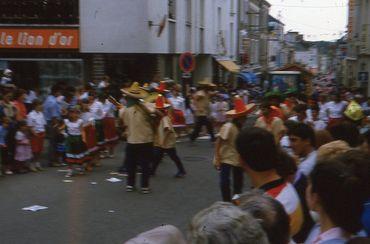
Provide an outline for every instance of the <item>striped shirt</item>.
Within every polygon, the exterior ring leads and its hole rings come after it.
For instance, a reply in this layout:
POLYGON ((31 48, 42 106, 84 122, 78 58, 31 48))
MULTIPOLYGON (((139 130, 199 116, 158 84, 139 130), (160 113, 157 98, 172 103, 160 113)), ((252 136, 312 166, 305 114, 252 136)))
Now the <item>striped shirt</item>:
POLYGON ((301 203, 298 195, 293 185, 289 183, 284 181, 283 179, 279 179, 268 183, 260 187, 260 189, 281 203, 289 216, 290 220, 290 229, 291 237, 298 233, 302 226, 303 222, 303 213, 301 203))

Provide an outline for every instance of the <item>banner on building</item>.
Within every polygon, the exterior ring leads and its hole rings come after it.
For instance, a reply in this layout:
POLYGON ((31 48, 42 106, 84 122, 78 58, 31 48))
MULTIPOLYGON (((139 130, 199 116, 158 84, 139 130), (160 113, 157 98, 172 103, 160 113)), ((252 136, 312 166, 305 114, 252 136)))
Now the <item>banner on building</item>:
POLYGON ((0 28, 0 48, 21 49, 79 49, 79 29, 24 29, 0 28))

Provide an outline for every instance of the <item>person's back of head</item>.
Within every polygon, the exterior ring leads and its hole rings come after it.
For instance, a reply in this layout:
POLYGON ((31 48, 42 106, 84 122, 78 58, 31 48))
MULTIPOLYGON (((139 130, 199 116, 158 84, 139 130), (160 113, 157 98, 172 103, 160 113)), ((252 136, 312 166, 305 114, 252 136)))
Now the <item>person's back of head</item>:
POLYGON ((334 126, 329 129, 330 132, 334 139, 335 140, 342 140, 346 142, 352 147, 357 147, 360 143, 360 135, 359 131, 356 126, 352 123, 348 122, 344 122, 342 123, 334 126))
POLYGON ((241 194, 239 200, 240 203, 239 206, 242 210, 248 212, 255 218, 261 221, 260 223, 262 227, 266 233, 268 237, 270 244, 287 244, 290 240, 289 217, 281 203, 271 197, 263 194, 263 192, 256 190, 241 194))
POLYGON ((243 211, 230 203, 221 202, 217 202, 208 208, 201 211, 194 216, 189 227, 188 239, 190 244, 222 244, 226 243, 231 244, 267 244, 268 240, 266 234, 257 220, 248 213, 243 211))
POLYGON ((370 196, 370 160, 366 154, 356 150, 352 150, 330 159, 319 160, 310 175, 310 183, 308 189, 308 203, 311 209, 321 209, 334 225, 341 228, 349 234, 355 234, 362 228, 361 219, 364 203, 370 196))
POLYGON ((254 128, 243 129, 239 134, 236 140, 236 148, 240 156, 243 165, 252 170, 258 172, 268 171, 271 170, 275 170, 278 158, 278 152, 274 137, 271 133, 264 129, 254 127, 254 128))

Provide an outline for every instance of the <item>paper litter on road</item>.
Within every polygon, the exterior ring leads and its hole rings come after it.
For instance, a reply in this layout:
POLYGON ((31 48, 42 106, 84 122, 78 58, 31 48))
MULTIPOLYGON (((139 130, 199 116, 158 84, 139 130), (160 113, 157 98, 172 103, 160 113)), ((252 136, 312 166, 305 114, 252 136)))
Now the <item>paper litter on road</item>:
POLYGON ((90 182, 90 184, 95 185, 98 183, 96 182, 90 182))
POLYGON ((68 183, 72 183, 74 181, 72 180, 63 180, 63 182, 68 183))
POLYGON ((37 205, 33 205, 33 206, 22 208, 22 210, 27 211, 29 211, 36 212, 36 211, 48 209, 48 207, 37 205))
POLYGON ((60 169, 56 171, 58 172, 62 172, 65 173, 70 171, 67 169, 60 169))
POLYGON ((110 213, 114 213, 116 211, 112 210, 107 211, 110 213))
POLYGON ((110 178, 105 180, 111 182, 113 183, 122 181, 123 180, 113 177, 110 178))

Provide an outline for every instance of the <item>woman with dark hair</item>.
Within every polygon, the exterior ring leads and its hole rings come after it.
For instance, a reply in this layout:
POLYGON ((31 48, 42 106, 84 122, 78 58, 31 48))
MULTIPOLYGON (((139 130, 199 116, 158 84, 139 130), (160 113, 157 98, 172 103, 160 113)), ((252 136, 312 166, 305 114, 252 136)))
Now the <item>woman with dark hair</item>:
POLYGON ((21 89, 18 89, 14 94, 14 101, 13 103, 15 107, 17 112, 16 115, 16 120, 19 121, 23 121, 27 119, 27 110, 24 101, 26 97, 27 94, 25 90, 21 89))
POLYGON ((306 198, 310 209, 317 212, 320 218, 320 228, 318 236, 311 236, 306 243, 328 244, 345 243, 362 228, 361 218, 363 210, 363 204, 369 198, 370 192, 369 188, 370 182, 370 162, 366 155, 358 151, 353 150, 331 159, 325 159, 318 162, 309 177, 309 184, 306 191, 306 198))

